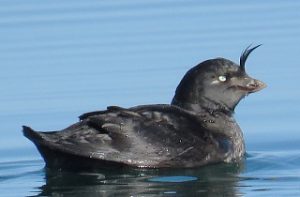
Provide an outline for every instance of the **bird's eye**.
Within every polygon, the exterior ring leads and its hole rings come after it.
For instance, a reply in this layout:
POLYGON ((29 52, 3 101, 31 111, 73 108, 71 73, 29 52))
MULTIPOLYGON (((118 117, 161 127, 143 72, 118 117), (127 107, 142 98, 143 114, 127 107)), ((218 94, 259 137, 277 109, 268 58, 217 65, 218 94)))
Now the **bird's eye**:
POLYGON ((221 76, 218 77, 219 81, 224 82, 226 81, 226 76, 221 75, 221 76))

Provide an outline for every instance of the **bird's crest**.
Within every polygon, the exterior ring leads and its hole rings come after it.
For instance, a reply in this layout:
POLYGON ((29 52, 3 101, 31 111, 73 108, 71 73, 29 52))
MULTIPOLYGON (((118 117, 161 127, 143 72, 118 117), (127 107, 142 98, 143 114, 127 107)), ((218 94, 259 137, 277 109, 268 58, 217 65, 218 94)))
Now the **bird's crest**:
POLYGON ((262 44, 258 45, 252 48, 249 48, 252 46, 250 45, 245 49, 241 55, 240 60, 240 66, 242 71, 245 72, 245 64, 247 59, 251 52, 255 50, 257 48, 261 46, 261 45, 262 44))

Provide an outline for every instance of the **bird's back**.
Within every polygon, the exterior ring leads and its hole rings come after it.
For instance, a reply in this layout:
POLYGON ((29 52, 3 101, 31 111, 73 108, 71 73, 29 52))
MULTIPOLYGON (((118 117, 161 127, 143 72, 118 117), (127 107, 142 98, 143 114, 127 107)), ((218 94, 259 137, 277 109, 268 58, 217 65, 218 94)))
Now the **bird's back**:
POLYGON ((231 151, 231 143, 228 137, 224 134, 212 131, 205 125, 205 121, 202 116, 197 115, 172 105, 147 105, 127 109, 116 107, 108 107, 106 111, 93 112, 81 115, 79 122, 61 131, 55 132, 35 132, 26 126, 24 130, 25 135, 35 143, 45 160, 48 167, 57 167, 73 165, 71 161, 73 158, 82 160, 82 164, 91 162, 94 166, 98 161, 102 165, 105 163, 119 165, 142 167, 193 167, 223 161, 226 159, 227 152, 231 151), (61 153, 65 158, 63 163, 57 158, 61 153))

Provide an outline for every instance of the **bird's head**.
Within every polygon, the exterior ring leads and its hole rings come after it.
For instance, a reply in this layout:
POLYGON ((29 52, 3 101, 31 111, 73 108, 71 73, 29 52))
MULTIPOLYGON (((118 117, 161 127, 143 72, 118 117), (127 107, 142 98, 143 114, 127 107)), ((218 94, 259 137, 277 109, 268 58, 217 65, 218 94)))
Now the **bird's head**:
POLYGON ((188 71, 183 78, 177 88, 172 104, 184 108, 188 110, 197 111, 203 107, 210 108, 213 110, 220 108, 224 109, 230 112, 233 112, 235 107, 243 97, 251 93, 256 92, 266 87, 264 83, 247 75, 245 68, 246 61, 251 52, 261 45, 251 48, 249 47, 245 49, 240 58, 240 65, 237 64, 229 60, 222 58, 218 58, 205 61, 199 64, 188 71))

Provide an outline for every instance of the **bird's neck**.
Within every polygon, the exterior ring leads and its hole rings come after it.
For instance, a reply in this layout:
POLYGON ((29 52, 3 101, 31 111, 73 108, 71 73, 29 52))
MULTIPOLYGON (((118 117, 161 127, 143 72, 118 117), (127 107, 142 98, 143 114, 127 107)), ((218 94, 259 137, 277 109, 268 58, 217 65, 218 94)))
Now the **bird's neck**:
POLYGON ((216 134, 217 133, 222 135, 220 136, 226 136, 232 146, 231 145, 231 150, 232 150, 228 156, 228 161, 236 161, 241 159, 245 153, 245 146, 242 132, 240 128, 236 122, 233 116, 234 110, 229 108, 225 104, 219 103, 207 98, 200 99, 198 103, 180 102, 174 97, 171 104, 192 112, 198 114, 203 120, 203 124, 202 126, 216 134))
POLYGON ((203 97, 196 102, 198 103, 193 103, 181 101, 178 100, 174 97, 171 104, 182 108, 186 110, 191 111, 195 113, 199 113, 208 112, 211 114, 218 113, 223 113, 227 115, 232 116, 234 111, 234 109, 232 109, 226 106, 225 104, 217 102, 211 99, 204 97, 203 97))

